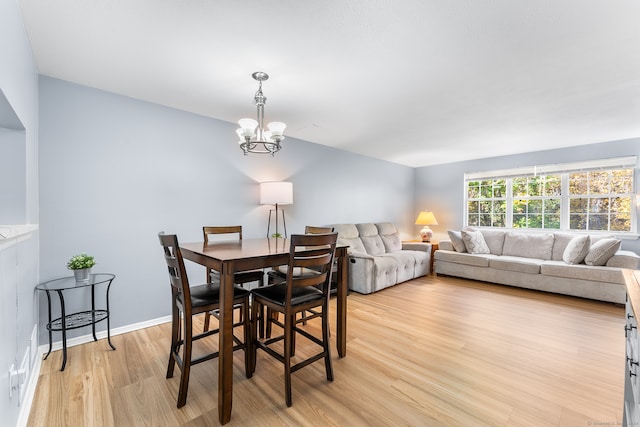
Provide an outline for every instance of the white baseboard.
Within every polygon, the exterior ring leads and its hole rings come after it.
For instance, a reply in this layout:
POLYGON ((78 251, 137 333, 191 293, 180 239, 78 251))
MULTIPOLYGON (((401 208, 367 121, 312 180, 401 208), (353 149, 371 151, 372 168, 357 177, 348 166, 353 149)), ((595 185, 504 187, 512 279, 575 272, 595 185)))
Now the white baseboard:
MULTIPOLYGON (((27 424, 41 369, 43 355, 47 353, 49 345, 45 344, 38 347, 38 354, 35 358, 35 362, 29 378, 24 400, 19 413, 17 427, 25 427, 27 424)), ((114 336, 169 322, 171 321, 171 315, 162 317, 117 328, 111 329, 111 336, 114 336)), ((90 332, 89 334, 67 340, 67 348, 93 341, 93 336, 90 332)), ((62 341, 57 341, 52 344, 52 351, 62 350, 62 341)), ((107 330, 95 333, 98 339, 102 339, 107 337, 107 330)))

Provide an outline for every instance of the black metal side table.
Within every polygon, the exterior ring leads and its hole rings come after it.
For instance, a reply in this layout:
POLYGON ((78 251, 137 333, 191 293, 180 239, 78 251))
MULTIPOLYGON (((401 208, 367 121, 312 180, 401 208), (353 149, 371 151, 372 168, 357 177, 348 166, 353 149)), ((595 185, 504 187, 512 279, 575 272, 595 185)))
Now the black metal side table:
POLYGON ((66 331, 91 325, 94 341, 97 341, 95 328, 95 324, 106 319, 107 323, 107 337, 109 346, 114 350, 116 349, 110 341, 110 328, 109 293, 111 284, 115 277, 114 274, 100 273, 102 274, 91 274, 88 281, 76 281, 73 276, 61 278, 45 282, 36 286, 37 290, 46 292, 48 307, 48 322, 46 327, 49 332, 49 348, 47 353, 44 357, 46 360, 52 349, 52 331, 62 331, 63 359, 61 371, 64 371, 67 360, 67 342, 66 331), (70 314, 66 314, 63 292, 70 290, 84 288, 91 287, 91 310, 83 311, 70 314), (106 309, 96 309, 95 304, 95 286, 106 284, 106 309), (57 292, 60 301, 61 317, 52 320, 51 309, 51 292, 57 292))

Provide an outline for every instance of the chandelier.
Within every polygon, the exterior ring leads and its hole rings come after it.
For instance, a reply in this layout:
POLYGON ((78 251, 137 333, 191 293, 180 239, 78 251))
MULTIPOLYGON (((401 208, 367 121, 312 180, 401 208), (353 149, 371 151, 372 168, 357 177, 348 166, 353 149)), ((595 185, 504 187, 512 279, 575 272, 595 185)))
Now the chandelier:
POLYGON ((261 72, 253 72, 252 77, 259 82, 259 86, 254 98, 257 109, 257 121, 249 118, 244 118, 238 121, 240 128, 235 131, 241 139, 238 142, 245 155, 249 153, 268 154, 273 155, 281 149, 280 142, 285 138, 283 134, 286 126, 283 122, 271 122, 267 124, 268 130, 265 129, 263 124, 264 114, 264 106, 267 98, 263 95, 262 88, 262 82, 269 78, 268 74, 261 72))

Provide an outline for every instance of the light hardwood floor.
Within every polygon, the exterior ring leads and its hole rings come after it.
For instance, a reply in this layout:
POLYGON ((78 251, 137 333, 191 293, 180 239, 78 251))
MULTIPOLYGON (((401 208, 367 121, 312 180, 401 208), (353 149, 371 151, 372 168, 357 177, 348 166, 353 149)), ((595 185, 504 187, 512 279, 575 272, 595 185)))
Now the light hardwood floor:
MULTIPOLYGON (((245 378, 241 352, 235 353, 234 396, 231 426, 565 426, 622 425, 625 350, 624 345, 624 308, 618 305, 458 279, 428 276, 369 295, 350 294, 348 298, 348 355, 341 360, 333 350, 335 382, 326 382, 323 363, 319 361, 293 374, 293 407, 285 407, 282 365, 260 351, 254 378, 245 378)), ((111 352, 103 340, 71 348, 66 372, 59 372, 60 350, 44 360, 29 420, 29 426, 217 426, 217 360, 192 367, 187 406, 176 409, 178 378, 165 379, 169 331, 168 323, 111 338, 118 350, 111 352)), ((318 327, 310 321, 308 328, 318 327)))

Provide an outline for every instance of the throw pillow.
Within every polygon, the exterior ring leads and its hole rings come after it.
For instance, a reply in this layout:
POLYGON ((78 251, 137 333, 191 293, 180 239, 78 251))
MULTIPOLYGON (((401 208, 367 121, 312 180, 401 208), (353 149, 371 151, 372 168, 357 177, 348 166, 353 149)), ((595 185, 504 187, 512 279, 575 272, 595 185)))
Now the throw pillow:
POLYGON ((490 254, 490 251, 487 245, 481 232, 479 231, 474 231, 462 230, 461 235, 464 242, 466 248, 469 253, 474 254, 490 254))
POLYGON ((613 238, 606 238, 598 241, 593 244, 585 258, 585 262, 587 265, 598 266, 604 266, 609 259, 620 249, 621 241, 613 238))
POLYGON ((466 247, 464 242, 462 238, 461 232, 459 231, 448 230, 448 235, 451 242, 456 252, 462 253, 466 252, 466 247))
POLYGON ((567 245, 563 253, 563 261, 567 264, 579 264, 583 262, 586 256, 589 251, 590 245, 590 239, 588 235, 577 235, 572 238, 567 245))

